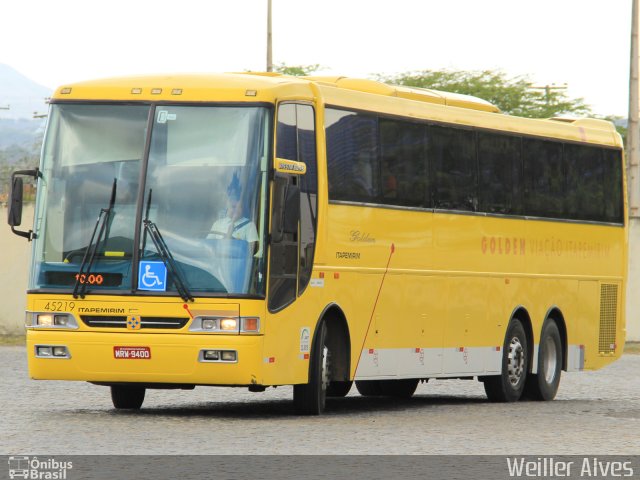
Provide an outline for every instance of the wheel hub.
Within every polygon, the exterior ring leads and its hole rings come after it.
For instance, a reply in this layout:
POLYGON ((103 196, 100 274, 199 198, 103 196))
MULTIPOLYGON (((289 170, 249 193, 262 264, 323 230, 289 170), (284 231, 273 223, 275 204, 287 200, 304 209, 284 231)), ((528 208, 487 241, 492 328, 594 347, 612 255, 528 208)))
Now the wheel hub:
POLYGON ((329 372, 330 364, 330 355, 327 346, 323 346, 322 355, 321 383, 321 387, 323 391, 327 390, 330 380, 330 370, 329 372))
POLYGON ((555 378, 558 360, 558 353, 556 348, 556 344, 551 336, 547 336, 544 346, 544 351, 543 364, 545 379, 547 384, 552 384, 555 378))
POLYGON ((516 386, 520 381, 524 373, 525 361, 524 349, 519 337, 513 337, 509 345, 508 364, 508 378, 512 386, 516 386))

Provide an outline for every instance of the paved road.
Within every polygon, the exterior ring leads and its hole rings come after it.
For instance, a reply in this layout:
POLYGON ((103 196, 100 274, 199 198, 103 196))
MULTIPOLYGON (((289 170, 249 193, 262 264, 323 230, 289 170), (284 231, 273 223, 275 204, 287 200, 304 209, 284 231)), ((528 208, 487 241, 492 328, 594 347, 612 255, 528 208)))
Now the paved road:
POLYGON ((112 408, 108 388, 83 383, 32 381, 27 378, 24 347, 0 347, 0 404, 3 410, 0 422, 0 454, 188 454, 529 454, 533 455, 588 454, 638 454, 640 450, 640 355, 626 355, 618 362, 598 372, 564 374, 557 400, 545 403, 490 404, 486 401, 482 385, 474 381, 441 380, 420 385, 415 397, 408 401, 362 398, 354 389, 347 398, 328 401, 328 412, 322 417, 298 417, 291 414, 291 388, 270 389, 263 393, 251 393, 243 389, 199 387, 192 391, 148 391, 143 409, 136 413, 116 411, 112 408))

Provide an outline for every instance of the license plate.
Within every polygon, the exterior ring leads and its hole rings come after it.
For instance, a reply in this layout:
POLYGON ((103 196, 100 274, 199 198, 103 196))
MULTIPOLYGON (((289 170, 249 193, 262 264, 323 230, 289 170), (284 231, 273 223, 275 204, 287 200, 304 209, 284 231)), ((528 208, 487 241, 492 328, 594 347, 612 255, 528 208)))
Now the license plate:
POLYGON ((151 353, 149 347, 141 346, 113 346, 114 356, 115 359, 142 359, 144 360, 151 359, 151 353))

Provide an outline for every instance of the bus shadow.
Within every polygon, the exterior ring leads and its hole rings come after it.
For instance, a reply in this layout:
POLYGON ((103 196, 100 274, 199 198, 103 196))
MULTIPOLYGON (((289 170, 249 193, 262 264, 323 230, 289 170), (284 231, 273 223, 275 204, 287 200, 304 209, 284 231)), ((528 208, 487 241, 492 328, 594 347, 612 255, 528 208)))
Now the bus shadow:
MULTIPOLYGON (((112 410, 108 413, 115 415, 121 415, 182 418, 187 417, 222 418, 244 420, 270 419, 274 417, 301 417, 295 413, 292 399, 275 399, 271 400, 206 402, 195 404, 155 407, 144 407, 139 411, 112 410)), ((341 416, 377 413, 389 413, 413 410, 429 410, 445 406, 469 406, 485 404, 490 404, 486 398, 479 397, 475 398, 433 395, 418 395, 408 399, 403 399, 387 397, 364 397, 355 395, 342 398, 328 398, 324 416, 341 416)))

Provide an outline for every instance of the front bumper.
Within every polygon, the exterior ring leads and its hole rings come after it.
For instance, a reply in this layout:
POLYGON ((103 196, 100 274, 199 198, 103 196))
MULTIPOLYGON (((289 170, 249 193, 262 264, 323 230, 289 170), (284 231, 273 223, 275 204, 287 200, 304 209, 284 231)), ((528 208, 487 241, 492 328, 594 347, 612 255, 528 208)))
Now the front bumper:
POLYGON ((242 386, 263 383, 263 335, 221 335, 148 333, 107 333, 72 331, 28 330, 27 335, 28 364, 30 377, 34 379, 72 380, 107 383, 127 382, 169 384, 242 386), (229 363, 203 362, 199 360, 203 349, 237 350, 237 362, 229 363), (38 358, 35 353, 36 345, 62 345, 67 347, 70 358, 38 358), (148 347, 151 358, 116 358, 113 347, 148 347))

